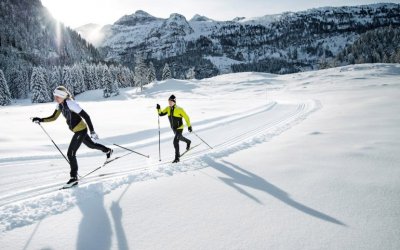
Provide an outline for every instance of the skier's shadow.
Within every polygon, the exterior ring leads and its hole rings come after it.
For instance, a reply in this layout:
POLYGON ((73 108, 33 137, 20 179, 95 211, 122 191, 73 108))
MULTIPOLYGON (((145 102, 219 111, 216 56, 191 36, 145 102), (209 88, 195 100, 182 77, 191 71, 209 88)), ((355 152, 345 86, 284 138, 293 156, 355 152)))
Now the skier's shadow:
POLYGON ((218 162, 207 156, 203 158, 207 164, 219 171, 230 177, 230 178, 223 177, 219 177, 223 182, 237 190, 239 192, 245 195, 256 202, 262 205, 262 202, 254 196, 239 186, 240 185, 246 186, 263 191, 279 200, 288 205, 302 212, 317 218, 323 220, 339 225, 346 226, 344 223, 330 216, 311 208, 304 205, 292 199, 284 190, 280 189, 262 178, 233 164, 226 161, 222 161, 224 164, 218 162))
POLYGON ((122 198, 130 187, 131 183, 125 188, 125 189, 118 200, 117 201, 113 201, 110 209, 114 222, 115 231, 118 243, 118 249, 121 250, 128 250, 129 248, 127 240, 124 229, 123 230, 122 219, 122 210, 119 204, 122 198))
POLYGON ((76 249, 87 250, 87 249, 106 250, 111 249, 111 241, 112 233, 111 224, 104 205, 104 196, 102 188, 102 184, 96 184, 95 188, 87 187, 89 188, 80 188, 76 190, 77 203, 83 215, 83 217, 79 226, 79 232, 76 249))

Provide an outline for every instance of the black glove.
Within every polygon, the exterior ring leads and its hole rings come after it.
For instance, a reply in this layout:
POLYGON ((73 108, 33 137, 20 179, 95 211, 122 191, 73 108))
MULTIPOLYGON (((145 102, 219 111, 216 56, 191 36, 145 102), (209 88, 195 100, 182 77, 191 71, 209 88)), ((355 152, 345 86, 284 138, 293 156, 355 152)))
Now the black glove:
POLYGON ((156 108, 157 110, 161 109, 160 105, 158 104, 157 103, 156 108))
POLYGON ((192 127, 190 125, 188 128, 189 132, 192 132, 192 127))
POLYGON ((43 119, 38 117, 34 117, 32 120, 32 122, 39 123, 43 122, 43 119))

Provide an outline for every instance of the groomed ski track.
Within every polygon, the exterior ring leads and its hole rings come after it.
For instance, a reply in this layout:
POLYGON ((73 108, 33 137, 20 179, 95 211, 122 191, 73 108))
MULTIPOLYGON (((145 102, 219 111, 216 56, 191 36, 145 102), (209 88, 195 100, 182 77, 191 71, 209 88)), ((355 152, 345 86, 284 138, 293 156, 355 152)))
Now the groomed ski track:
MULTIPOLYGON (((54 182, 49 181, 41 185, 34 185, 35 182, 21 181, 18 185, 14 184, 7 189, 7 184, 3 184, 4 190, 8 190, 6 195, 0 194, 0 213, 8 215, 17 213, 28 208, 27 216, 36 210, 37 214, 31 219, 32 223, 38 218, 46 217, 45 213, 56 214, 65 211, 75 204, 73 193, 91 189, 92 184, 101 183, 109 187, 102 191, 107 193, 125 184, 168 176, 181 172, 191 171, 207 167, 203 162, 203 157, 219 158, 250 147, 255 144, 266 142, 304 120, 307 116, 321 108, 322 104, 317 100, 309 100, 301 103, 287 103, 271 102, 262 107, 237 115, 232 118, 225 118, 202 125, 193 123, 194 131, 215 148, 211 150, 203 144, 183 157, 179 164, 171 164, 173 154, 172 145, 171 131, 165 129, 162 133, 161 151, 164 157, 160 163, 158 159, 158 140, 151 143, 146 143, 133 149, 148 154, 152 157, 152 161, 148 161, 132 154, 109 164, 81 181, 78 188, 63 190, 57 190, 65 183, 60 181, 54 182), (51 206, 50 210, 43 209, 44 206, 51 206)), ((25 170, 21 174, 29 175, 25 165, 29 162, 32 166, 31 171, 44 171, 48 174, 59 175, 59 172, 51 172, 52 166, 48 163, 54 160, 54 156, 30 162, 25 159, 1 163, 0 168, 23 165, 25 170)), ((94 156, 77 156, 80 164, 80 174, 83 175, 101 165, 102 156, 98 155, 94 156), (89 167, 82 167, 88 161, 93 161, 94 158, 98 163, 89 167)), ((6 231, 26 224, 28 220, 20 220, 22 215, 16 217, 2 216, 0 223, 0 231, 6 231), (22 225, 18 225, 18 221, 24 221, 22 225)), ((123 154, 128 151, 116 150, 114 157, 123 154)), ((68 168, 63 165, 62 172, 69 172, 68 168)), ((190 140, 195 140, 195 136, 190 136, 190 140)), ((189 136, 186 130, 184 136, 189 136)), ((56 160, 61 164, 62 160, 56 160)))

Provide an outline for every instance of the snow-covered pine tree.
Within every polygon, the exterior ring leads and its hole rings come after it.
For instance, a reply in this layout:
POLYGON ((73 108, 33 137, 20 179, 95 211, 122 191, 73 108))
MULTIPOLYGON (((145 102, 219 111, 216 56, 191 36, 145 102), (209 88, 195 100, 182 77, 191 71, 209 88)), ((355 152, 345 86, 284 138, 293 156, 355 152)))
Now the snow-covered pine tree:
POLYGON ((45 77, 43 71, 43 69, 39 67, 34 67, 33 70, 31 77, 31 89, 32 95, 31 97, 32 103, 44 103, 50 101, 51 99, 48 93, 48 89, 47 85, 45 81, 45 77))
POLYGON ((187 72, 185 77, 187 78, 185 79, 194 79, 195 77, 195 73, 196 75, 195 71, 195 67, 190 67, 192 68, 189 68, 187 72))
POLYGON ((75 64, 72 68, 72 74, 74 91, 74 95, 82 93, 86 90, 84 82, 84 78, 81 65, 79 64, 75 64))
POLYGON ((100 72, 99 64, 95 65, 94 63, 92 66, 92 72, 93 76, 92 87, 94 89, 98 89, 102 88, 100 86, 102 79, 103 78, 100 78, 101 73, 100 72))
MULTIPOLYGON (((114 80, 114 85, 115 83, 117 88, 123 87, 123 78, 122 73, 121 66, 111 66, 112 68, 112 72, 114 80)), ((118 92, 119 94, 119 89, 118 92)))
POLYGON ((104 84, 103 97, 107 98, 113 96, 117 95, 119 94, 119 90, 116 82, 112 80, 112 76, 110 70, 106 66, 102 69, 104 70, 102 76, 103 74, 103 78, 102 81, 104 84))
POLYGON ((162 80, 171 79, 171 71, 169 67, 168 63, 166 63, 163 69, 162 76, 162 80))
POLYGON ((83 76, 83 79, 85 90, 90 90, 90 66, 87 62, 83 62, 81 65, 82 72, 83 76))
POLYGON ((123 88, 127 87, 126 84, 126 80, 123 70, 123 68, 120 64, 117 68, 117 78, 118 82, 117 80, 118 86, 119 88, 123 88))
POLYGON ((115 79, 113 86, 112 92, 114 96, 116 96, 120 94, 118 85, 118 81, 116 80, 115 79))
POLYGON ((62 75, 61 68, 57 66, 55 66, 51 68, 51 70, 49 78, 49 94, 52 95, 52 93, 57 86, 62 85, 62 75))
POLYGON ((16 99, 20 98, 19 97, 18 86, 19 88, 18 79, 19 73, 17 69, 15 68, 11 68, 13 69, 9 69, 8 78, 7 84, 9 88, 9 91, 11 95, 11 98, 16 99))
POLYGON ((112 64, 109 68, 109 69, 112 79, 113 82, 117 80, 118 76, 117 67, 116 67, 113 65, 112 64))
POLYGON ((109 69, 107 65, 99 64, 98 67, 98 76, 99 82, 97 86, 99 86, 96 88, 100 89, 104 89, 106 85, 106 83, 104 81, 105 78, 104 73, 107 72, 110 73, 110 77, 111 77, 111 73, 109 71, 109 69))
POLYGON ((124 67, 120 65, 117 68, 117 77, 118 87, 120 88, 124 88, 129 87, 128 77, 125 72, 125 67, 124 67))
POLYGON ((134 74, 134 72, 129 69, 126 70, 128 70, 127 74, 128 76, 129 86, 133 87, 136 86, 134 74))
POLYGON ((73 88, 74 84, 73 81, 72 72, 72 68, 68 66, 64 66, 63 71, 63 85, 70 93, 74 93, 73 88))
POLYGON ((156 73, 155 68, 152 62, 150 62, 149 65, 148 78, 148 82, 150 83, 156 80, 156 73))
POLYGON ((96 89, 95 86, 95 81, 96 77, 95 76, 95 72, 94 65, 90 64, 88 64, 86 70, 88 71, 85 74, 87 78, 86 81, 87 86, 87 90, 92 90, 96 89))
POLYGON ((4 74, 2 70, 0 70, 0 105, 3 106, 11 104, 11 94, 9 90, 9 88, 6 81, 4 74))
POLYGON ((29 82, 28 69, 23 66, 19 66, 18 69, 18 73, 16 81, 17 85, 17 90, 18 94, 17 95, 19 99, 23 99, 28 97, 29 89, 29 82))
POLYGON ((21 99, 27 98, 29 93, 30 83, 28 73, 28 69, 27 67, 23 65, 18 65, 14 70, 14 76, 10 76, 10 80, 13 78, 13 83, 11 84, 11 82, 9 81, 8 83, 12 98, 21 99), (15 88, 13 91, 11 85, 13 85, 14 85, 13 88, 15 88))
POLYGON ((143 90, 143 86, 147 84, 148 82, 148 70, 143 58, 139 56, 136 61, 134 73, 134 75, 136 86, 140 87, 141 91, 143 90))
POLYGON ((39 69, 40 70, 42 74, 47 87, 48 89, 49 83, 49 77, 48 72, 45 67, 40 66, 39 69))

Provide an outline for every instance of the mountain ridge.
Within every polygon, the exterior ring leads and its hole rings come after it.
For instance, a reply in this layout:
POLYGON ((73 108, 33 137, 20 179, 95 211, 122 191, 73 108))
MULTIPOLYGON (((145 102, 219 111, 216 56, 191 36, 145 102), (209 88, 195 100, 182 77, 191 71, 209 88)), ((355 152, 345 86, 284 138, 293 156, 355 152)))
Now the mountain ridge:
MULTIPOLYGON (((227 21, 216 21, 196 14, 189 22, 182 14, 172 14, 167 18, 154 19, 150 22, 141 22, 133 26, 114 24, 102 29, 105 34, 104 39, 97 46, 106 60, 120 62, 126 65, 134 65, 134 58, 138 55, 160 67, 167 63, 173 66, 175 78, 183 78, 187 71, 193 69, 197 72, 196 77, 202 78, 218 74, 240 71, 243 64, 243 69, 256 71, 261 70, 274 73, 287 73, 317 69, 321 67, 321 61, 333 61, 338 54, 357 40, 362 33, 378 28, 391 26, 400 27, 400 5, 393 3, 380 3, 369 5, 334 7, 322 7, 296 12, 289 12, 252 18, 243 18, 227 21)), ((139 14, 152 15, 139 10, 139 14)))

